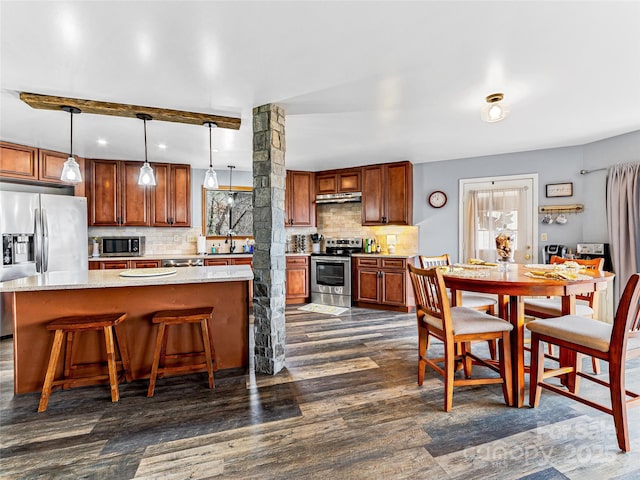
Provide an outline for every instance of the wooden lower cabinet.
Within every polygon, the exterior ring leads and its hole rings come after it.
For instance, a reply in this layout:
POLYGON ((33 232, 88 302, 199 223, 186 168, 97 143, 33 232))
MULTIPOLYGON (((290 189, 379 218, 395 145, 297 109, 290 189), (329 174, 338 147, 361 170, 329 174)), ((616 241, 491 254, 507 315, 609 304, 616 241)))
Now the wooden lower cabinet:
POLYGON ((138 268, 159 268, 161 265, 161 260, 143 260, 111 260, 93 261, 89 262, 89 270, 123 269, 138 268))
POLYGON ((308 303, 310 298, 309 286, 310 270, 308 256, 287 256, 286 261, 286 304, 297 304, 308 303))
POLYGON ((357 306, 368 308, 376 308, 408 312, 412 310, 414 306, 413 294, 408 276, 407 264, 411 259, 397 258, 365 257, 354 257, 354 301, 357 306))

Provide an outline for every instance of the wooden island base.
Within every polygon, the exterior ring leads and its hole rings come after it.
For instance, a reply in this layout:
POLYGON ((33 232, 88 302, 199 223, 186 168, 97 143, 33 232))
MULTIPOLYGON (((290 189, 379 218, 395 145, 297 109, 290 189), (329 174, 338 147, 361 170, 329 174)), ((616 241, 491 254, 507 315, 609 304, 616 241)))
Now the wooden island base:
MULTIPOLYGON (((134 380, 148 378, 151 368, 157 326, 150 323, 153 313, 160 310, 214 306, 214 314, 209 326, 216 355, 215 370, 249 366, 249 281, 231 281, 225 282, 133 286, 117 288, 97 288, 4 292, 5 298, 13 303, 14 325, 14 390, 16 394, 41 391, 54 335, 45 328, 47 323, 58 317, 88 314, 126 312, 128 317, 122 325, 131 359, 132 376, 134 380)), ((167 352, 189 352, 203 349, 199 335, 191 325, 174 326, 167 347, 167 352)), ((104 343, 94 331, 81 334, 74 363, 95 361, 104 357, 104 343)), ((62 375, 62 361, 57 374, 62 375)))

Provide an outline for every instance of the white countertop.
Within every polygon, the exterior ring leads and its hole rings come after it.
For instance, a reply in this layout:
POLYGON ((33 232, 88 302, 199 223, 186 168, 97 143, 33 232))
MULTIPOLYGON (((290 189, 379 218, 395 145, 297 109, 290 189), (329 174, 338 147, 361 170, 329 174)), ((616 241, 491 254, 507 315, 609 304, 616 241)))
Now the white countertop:
MULTIPOLYGON (((229 254, 231 253, 211 254, 189 254, 179 253, 177 254, 148 254, 141 256, 104 257, 89 257, 89 262, 102 261, 142 260, 153 260, 176 259, 200 259, 231 258, 252 258, 254 254, 250 253, 229 254)), ((309 256, 310 252, 308 253, 286 253, 285 256, 309 256)))
POLYGON ((410 255, 404 254, 393 254, 373 253, 356 253, 351 255, 354 257, 360 257, 383 258, 393 258, 408 259, 417 256, 417 254, 410 255))
POLYGON ((129 287, 159 285, 240 281, 246 281, 254 279, 251 267, 247 265, 236 265, 232 266, 220 266, 176 268, 176 274, 151 277, 121 277, 120 273, 125 270, 93 270, 78 272, 55 272, 45 273, 6 282, 0 282, 0 292, 13 292, 99 288, 129 287))

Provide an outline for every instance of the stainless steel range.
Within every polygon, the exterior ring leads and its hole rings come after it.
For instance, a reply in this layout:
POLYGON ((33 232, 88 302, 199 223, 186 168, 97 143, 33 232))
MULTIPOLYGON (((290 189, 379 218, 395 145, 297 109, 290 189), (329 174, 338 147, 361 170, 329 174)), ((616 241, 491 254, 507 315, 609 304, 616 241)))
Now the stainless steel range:
POLYGON ((362 238, 327 238, 325 242, 325 253, 311 254, 311 302, 320 304, 347 307, 351 307, 351 253, 361 253, 363 249, 362 238))

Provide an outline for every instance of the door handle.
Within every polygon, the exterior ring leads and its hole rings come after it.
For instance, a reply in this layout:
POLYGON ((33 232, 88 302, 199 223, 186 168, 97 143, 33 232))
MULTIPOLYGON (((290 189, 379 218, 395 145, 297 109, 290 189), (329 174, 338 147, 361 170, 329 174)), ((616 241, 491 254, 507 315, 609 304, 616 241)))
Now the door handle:
POLYGON ((42 263, 42 274, 48 270, 49 246, 49 235, 48 222, 46 210, 42 209, 42 216, 43 238, 43 245, 42 254, 43 258, 42 263))
POLYGON ((34 212, 34 234, 35 250, 36 272, 39 273, 43 273, 42 266, 42 241, 41 232, 40 213, 40 209, 36 208, 34 212))

